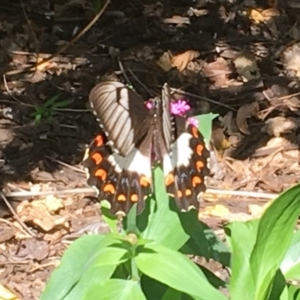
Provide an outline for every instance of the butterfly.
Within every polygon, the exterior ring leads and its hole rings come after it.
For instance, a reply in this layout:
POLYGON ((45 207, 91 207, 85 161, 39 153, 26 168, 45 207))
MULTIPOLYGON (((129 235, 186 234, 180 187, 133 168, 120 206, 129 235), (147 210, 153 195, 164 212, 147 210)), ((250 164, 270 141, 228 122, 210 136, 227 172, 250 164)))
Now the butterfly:
POLYGON ((205 177, 209 174, 208 163, 209 154, 202 135, 194 125, 189 123, 187 118, 176 114, 171 109, 172 103, 168 84, 164 84, 161 97, 150 99, 146 106, 143 100, 139 95, 122 83, 117 81, 105 81, 96 85, 90 92, 89 101, 102 130, 94 139, 90 145, 83 162, 88 174, 88 184, 97 188, 100 199, 109 201, 111 205, 111 213, 116 214, 126 214, 134 204, 137 204, 137 213, 141 213, 145 205, 145 199, 152 191, 152 167, 155 161, 161 164, 164 175, 164 184, 169 195, 173 197, 179 209, 185 211, 193 207, 197 207, 199 195, 205 190, 205 177))

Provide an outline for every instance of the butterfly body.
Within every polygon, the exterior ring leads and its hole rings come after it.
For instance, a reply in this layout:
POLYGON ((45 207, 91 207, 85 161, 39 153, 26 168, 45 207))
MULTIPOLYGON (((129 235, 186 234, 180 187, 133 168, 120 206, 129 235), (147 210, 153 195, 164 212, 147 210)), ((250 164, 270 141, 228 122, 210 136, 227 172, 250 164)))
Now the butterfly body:
POLYGON ((197 205, 199 193, 205 189, 204 178, 208 173, 207 162, 209 154, 205 147, 203 138, 197 128, 189 124, 184 117, 172 114, 170 110, 170 97, 167 85, 164 86, 161 99, 157 98, 150 100, 149 104, 150 110, 145 106, 143 101, 138 95, 121 83, 106 81, 97 85, 90 93, 90 102, 98 119, 103 132, 94 139, 89 148, 89 152, 83 163, 88 170, 89 174, 88 183, 98 189, 100 199, 107 199, 111 204, 112 213, 126 213, 137 202, 137 212, 143 211, 145 198, 152 190, 152 165, 154 160, 160 162, 164 170, 165 184, 168 193, 173 196, 179 208, 185 210, 197 205))

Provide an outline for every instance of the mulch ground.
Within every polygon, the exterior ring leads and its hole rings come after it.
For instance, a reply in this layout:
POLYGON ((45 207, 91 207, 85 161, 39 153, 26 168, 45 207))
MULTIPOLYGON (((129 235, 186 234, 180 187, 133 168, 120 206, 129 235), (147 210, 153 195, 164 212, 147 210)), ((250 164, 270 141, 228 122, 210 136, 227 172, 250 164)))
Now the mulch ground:
MULTIPOLYGON (((98 126, 87 105, 88 94, 93 86, 105 76, 116 76, 131 84, 146 99, 158 94, 166 81, 179 97, 190 100, 194 114, 214 112, 220 115, 214 122, 212 141, 211 175, 208 181, 209 190, 201 203, 200 218, 220 234, 222 223, 234 220, 245 220, 258 216, 274 196, 298 182, 300 177, 299 159, 300 55, 300 24, 296 14, 300 11, 299 1, 249 1, 163 0, 159 2, 134 0, 113 0, 92 25, 92 20, 97 14, 103 1, 85 0, 64 2, 53 0, 2 0, 0 10, 0 72, 2 76, 0 88, 0 181, 1 189, 0 224, 0 283, 21 299, 38 299, 50 275, 68 245, 83 234, 104 232, 108 230, 102 221, 98 202, 93 197, 93 190, 87 186, 85 173, 81 165, 85 149, 98 131, 98 126), (52 100, 62 106, 45 105, 52 100), (81 37, 75 41, 74 37, 83 30, 81 37)), ((202 262, 220 276, 220 266, 202 262)))

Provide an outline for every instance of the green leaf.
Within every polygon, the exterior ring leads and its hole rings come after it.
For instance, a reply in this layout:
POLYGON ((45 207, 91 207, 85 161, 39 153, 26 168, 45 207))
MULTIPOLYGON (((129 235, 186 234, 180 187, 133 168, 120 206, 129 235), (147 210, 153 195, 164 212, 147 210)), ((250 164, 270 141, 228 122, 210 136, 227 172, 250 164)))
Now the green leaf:
MULTIPOLYGON (((80 281, 86 272, 92 272, 89 269, 101 266, 110 265, 106 270, 108 273, 120 263, 129 258, 125 255, 129 252, 126 248, 127 243, 120 241, 116 235, 109 234, 107 235, 94 235, 84 236, 73 243, 67 250, 63 256, 59 267, 54 270, 43 294, 41 300, 64 299, 80 281)), ((100 280, 100 274, 98 278, 100 280)))
POLYGON ((110 204, 106 201, 101 201, 101 208, 102 216, 104 220, 109 227, 112 233, 118 233, 118 221, 117 216, 111 214, 110 211, 110 204))
POLYGON ((255 291, 255 281, 252 272, 251 273, 250 259, 256 240, 256 236, 258 225, 258 220, 246 222, 245 223, 239 222, 234 222, 228 225, 225 230, 228 239, 232 249, 232 274, 230 282, 230 294, 233 300, 234 299, 253 300, 255 291))
POLYGON ((204 114, 195 116, 195 117, 199 122, 199 129, 203 136, 207 144, 210 141, 212 132, 212 120, 219 116, 218 114, 208 113, 210 114, 204 114))
POLYGON ((60 93, 54 96, 49 99, 43 104, 42 105, 43 108, 46 109, 52 106, 60 96, 61 95, 60 93))
POLYGON ((186 243, 179 251, 186 254, 192 254, 207 258, 208 259, 213 259, 219 262, 225 266, 229 266, 230 258, 230 254, 229 250, 225 244, 214 234, 213 230, 204 223, 198 220, 197 214, 197 210, 192 210, 186 213, 180 213, 179 216, 182 226, 185 232, 189 235, 189 239, 186 243))
POLYGON ((183 293, 187 294, 196 299, 207 300, 222 300, 226 299, 220 292, 211 286, 201 271, 186 256, 155 243, 150 243, 139 249, 137 255, 134 259, 138 268, 141 272, 154 279, 161 282, 166 285, 183 293))
POLYGON ((154 182, 156 201, 152 200, 154 199, 149 200, 151 205, 150 212, 146 210, 138 217, 137 222, 139 228, 142 233, 142 237, 146 239, 153 240, 172 249, 177 250, 182 247, 189 238, 189 236, 185 233, 183 229, 177 212, 173 211, 169 208, 169 197, 166 192, 164 184, 164 177, 161 169, 158 166, 154 171, 154 182), (147 222, 147 227, 143 229, 141 224, 145 223, 145 219, 147 222))
POLYGON ((179 292, 179 291, 169 288, 168 288, 166 292, 162 298, 160 299, 163 300, 181 300, 182 298, 182 293, 179 292))
POLYGON ((55 102, 52 106, 52 109, 61 108, 59 107, 64 107, 72 103, 73 101, 72 99, 68 99, 66 100, 60 101, 56 103, 55 102))
POLYGON ((284 275, 286 280, 299 280, 300 278, 300 231, 298 230, 297 232, 293 234, 293 236, 292 241, 286 254, 281 264, 280 268, 284 275))
POLYGON ((255 299, 264 299, 268 294, 275 275, 287 251, 292 239, 293 233, 300 211, 300 185, 297 185, 282 194, 270 205, 261 218, 259 222, 256 242, 251 257, 251 266, 255 280, 256 278, 256 288, 255 299))
POLYGON ((85 300, 147 300, 143 293, 138 282, 137 281, 129 280, 115 279, 111 279, 102 284, 96 284, 92 287, 90 289, 84 298, 81 299, 85 300))

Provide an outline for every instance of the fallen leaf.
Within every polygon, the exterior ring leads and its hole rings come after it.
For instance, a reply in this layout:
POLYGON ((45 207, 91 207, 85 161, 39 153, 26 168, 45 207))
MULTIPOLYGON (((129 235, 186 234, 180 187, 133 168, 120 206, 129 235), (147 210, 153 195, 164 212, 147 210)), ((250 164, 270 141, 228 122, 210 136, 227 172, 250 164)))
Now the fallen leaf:
POLYGON ((264 10, 258 9, 250 9, 248 13, 249 14, 249 18, 257 24, 264 22, 264 23, 270 20, 274 17, 276 17, 280 15, 279 11, 275 8, 272 8, 264 10))
POLYGON ((20 298, 11 292, 1 284, 0 285, 0 300, 19 300, 20 298))
POLYGON ((185 52, 172 57, 171 62, 172 67, 175 67, 181 72, 187 67, 188 63, 200 55, 199 51, 189 50, 185 52))
POLYGON ((236 123, 240 131, 245 134, 249 136, 250 132, 248 128, 247 119, 251 117, 256 116, 259 111, 259 104, 256 102, 252 102, 252 103, 245 105, 241 107, 240 108, 237 113, 236 119, 236 123))
POLYGON ((164 52, 156 62, 158 66, 162 69, 167 72, 172 68, 171 60, 171 56, 170 52, 164 52))
POLYGON ((176 15, 172 16, 171 18, 167 18, 163 19, 163 22, 167 24, 174 24, 179 25, 186 24, 190 24, 190 22, 189 18, 176 15))
POLYGON ((204 209, 203 211, 203 215, 209 215, 218 217, 222 217, 228 214, 229 214, 229 210, 225 206, 218 204, 214 206, 209 206, 204 209))
POLYGON ((298 129, 300 125, 300 121, 295 118, 287 118, 280 116, 276 116, 278 117, 271 118, 266 121, 264 126, 262 129, 262 131, 267 133, 271 136, 279 137, 282 133, 288 133, 294 131, 298 129))
POLYGON ((228 86, 228 79, 230 74, 232 74, 232 71, 229 66, 227 60, 226 60, 222 57, 218 57, 215 61, 208 63, 206 63, 203 67, 203 74, 213 82, 215 87, 221 87, 228 86))
POLYGON ((260 78, 260 72, 258 67, 257 64, 255 56, 252 53, 248 52, 241 52, 233 61, 236 71, 242 78, 244 82, 246 82, 252 79, 255 79, 260 78))

